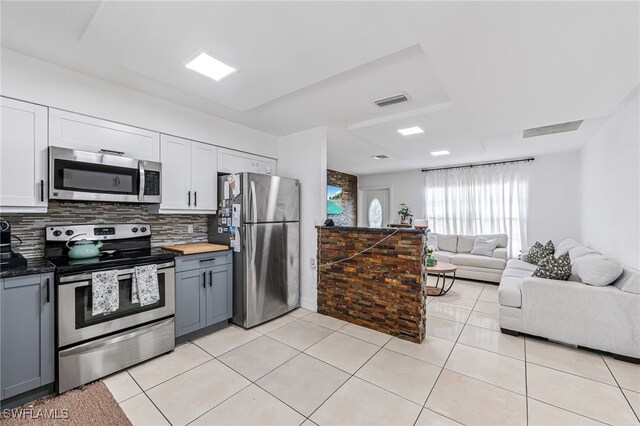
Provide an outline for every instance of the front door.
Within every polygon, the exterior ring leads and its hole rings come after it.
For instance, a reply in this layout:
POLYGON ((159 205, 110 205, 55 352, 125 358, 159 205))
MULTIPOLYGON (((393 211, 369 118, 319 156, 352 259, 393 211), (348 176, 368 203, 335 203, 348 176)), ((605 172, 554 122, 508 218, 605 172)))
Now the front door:
POLYGON ((387 226, 389 222, 389 189, 377 189, 375 190, 366 190, 364 193, 366 223, 368 227, 378 228, 387 226))

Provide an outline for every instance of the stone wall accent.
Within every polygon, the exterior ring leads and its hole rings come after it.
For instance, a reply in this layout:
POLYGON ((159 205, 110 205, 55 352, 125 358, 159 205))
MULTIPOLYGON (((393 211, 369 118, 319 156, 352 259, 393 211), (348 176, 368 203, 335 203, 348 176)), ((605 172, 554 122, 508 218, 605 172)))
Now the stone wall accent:
POLYGON ((421 272, 424 233, 414 231, 399 230, 393 235, 393 229, 318 227, 318 257, 319 261, 317 294, 318 312, 327 315, 410 341, 419 343, 423 341, 426 331, 425 316, 426 288, 421 272), (331 265, 325 265, 348 257, 375 244, 389 235, 392 235, 372 249, 350 260, 331 265))
POLYGON ((327 218, 333 219, 336 226, 356 226, 357 222, 357 193, 358 187, 357 176, 327 169, 327 184, 343 188, 343 192, 342 207, 344 212, 340 215, 327 215, 327 218))
MULTIPOLYGON (((187 214, 183 215, 167 214, 149 214, 147 205, 139 204, 111 203, 89 203, 77 202, 49 201, 47 213, 39 214, 2 214, 2 217, 9 221, 12 227, 12 234, 18 236, 23 240, 23 245, 13 250, 19 252, 27 258, 36 258, 44 256, 44 228, 51 225, 121 223, 147 223, 151 224, 152 240, 152 246, 156 247, 173 244, 207 242, 208 236, 208 230, 207 215, 199 214, 187 214), (186 232, 188 223, 194 225, 194 232, 190 234, 186 232)), ((17 245, 17 240, 13 239, 13 243, 17 245)))

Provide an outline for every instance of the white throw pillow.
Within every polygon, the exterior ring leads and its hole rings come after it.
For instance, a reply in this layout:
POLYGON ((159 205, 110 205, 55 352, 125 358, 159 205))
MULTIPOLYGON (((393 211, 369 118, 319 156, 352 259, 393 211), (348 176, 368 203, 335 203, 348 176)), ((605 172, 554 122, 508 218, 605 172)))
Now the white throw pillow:
POLYGON ((493 257, 493 253, 496 248, 498 241, 497 237, 489 240, 483 237, 477 237, 474 243, 474 246, 470 254, 491 257, 493 257))
MULTIPOLYGON (((591 254, 598 254, 596 251, 587 247, 583 246, 579 245, 581 246, 576 246, 570 249, 569 250, 570 257, 572 263, 576 261, 578 259, 586 255, 591 254)), ((558 250, 556 250, 557 254, 558 250)))
POLYGON ((473 248, 475 243, 476 237, 475 235, 457 235, 457 248, 456 253, 470 253, 473 248))
POLYGON ((576 274, 580 277, 581 281, 587 284, 595 286, 606 286, 614 282, 623 272, 623 268, 619 262, 614 259, 597 254, 589 254, 576 259, 572 266, 572 272, 576 274))
POLYGON ((436 237, 438 250, 456 253, 457 241, 457 235, 453 234, 442 234, 436 233, 435 236, 436 237))
MULTIPOLYGON (((577 241, 573 239, 566 239, 557 244, 555 252, 553 256, 558 257, 569 251, 575 247, 579 246, 583 246, 583 244, 582 244, 577 241)), ((573 256, 572 258, 571 256, 572 260, 574 260, 573 256)))

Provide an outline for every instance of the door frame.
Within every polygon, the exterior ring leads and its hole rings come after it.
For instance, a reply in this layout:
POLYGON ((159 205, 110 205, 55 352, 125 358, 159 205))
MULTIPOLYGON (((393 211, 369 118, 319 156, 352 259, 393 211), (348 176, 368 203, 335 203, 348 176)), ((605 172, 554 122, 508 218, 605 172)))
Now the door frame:
POLYGON ((383 222, 383 228, 388 226, 389 223, 393 223, 391 221, 392 212, 391 214, 391 206, 395 204, 393 204, 393 185, 389 184, 390 185, 379 185, 359 187, 358 190, 358 227, 368 227, 367 208, 368 206, 365 205, 365 192, 375 190, 388 190, 389 193, 387 211, 387 222, 385 225, 383 222))

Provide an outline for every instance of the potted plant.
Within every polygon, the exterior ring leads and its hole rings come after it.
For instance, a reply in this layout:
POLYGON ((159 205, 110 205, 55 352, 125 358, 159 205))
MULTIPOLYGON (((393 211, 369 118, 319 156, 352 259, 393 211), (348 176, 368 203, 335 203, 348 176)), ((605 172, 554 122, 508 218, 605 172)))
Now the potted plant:
POLYGON ((408 219, 413 216, 411 211, 410 209, 405 203, 401 203, 400 206, 400 210, 399 208, 398 215, 399 215, 401 220, 401 224, 406 224, 408 223, 408 219))
POLYGON ((436 262, 435 258, 434 258, 433 254, 435 250, 435 246, 430 245, 426 247, 425 248, 425 249, 426 266, 430 267, 435 266, 436 262))

